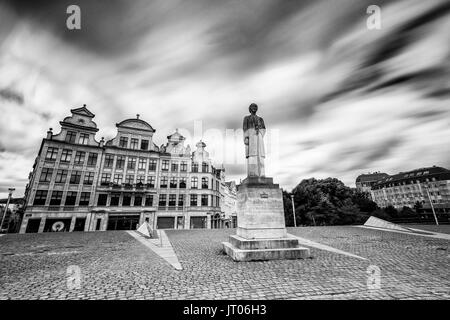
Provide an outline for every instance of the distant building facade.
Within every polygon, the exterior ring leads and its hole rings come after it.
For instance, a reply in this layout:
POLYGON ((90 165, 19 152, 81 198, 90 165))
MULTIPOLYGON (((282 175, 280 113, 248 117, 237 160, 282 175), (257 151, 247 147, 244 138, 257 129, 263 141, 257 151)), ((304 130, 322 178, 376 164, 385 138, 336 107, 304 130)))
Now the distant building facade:
POLYGON ((237 226, 237 189, 236 184, 233 180, 229 182, 223 182, 221 191, 222 195, 222 214, 225 227, 229 227, 236 228, 237 226))
POLYGON ((385 173, 378 172, 374 172, 374 173, 363 174, 359 175, 356 179, 356 187, 358 191, 362 192, 366 192, 370 194, 371 194, 371 189, 374 184, 383 179, 389 177, 389 175, 385 173))
POLYGON ((138 118, 125 120, 116 124, 117 136, 109 141, 97 141, 95 135, 98 130, 97 125, 93 121, 94 115, 84 106, 70 111, 72 115, 61 121, 61 132, 55 135, 50 128, 42 142, 25 191, 26 200, 25 213, 20 232, 119 230, 136 229, 137 225, 147 221, 157 228, 183 229, 196 228, 211 228, 212 224, 211 217, 221 213, 221 187, 224 169, 217 169, 213 166, 204 142, 198 142, 194 151, 184 144, 185 138, 177 132, 167 137, 168 141, 159 147, 152 141, 155 130, 151 125, 138 118))
POLYGON ((375 202, 381 207, 393 206, 398 209, 403 208, 404 206, 412 208, 418 203, 427 211, 431 210, 431 202, 436 211, 446 213, 450 213, 450 170, 442 167, 432 166, 434 167, 421 168, 406 172, 402 172, 385 178, 372 185, 372 194, 375 202))

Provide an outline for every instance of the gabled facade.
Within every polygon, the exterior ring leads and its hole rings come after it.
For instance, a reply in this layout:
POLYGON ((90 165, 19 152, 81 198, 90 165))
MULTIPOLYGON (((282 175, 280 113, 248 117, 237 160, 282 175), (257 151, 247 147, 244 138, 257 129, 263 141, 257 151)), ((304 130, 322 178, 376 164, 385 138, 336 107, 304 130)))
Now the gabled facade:
POLYGON ((156 228, 212 228, 211 217, 221 212, 221 200, 220 187, 223 170, 214 167, 203 142, 197 143, 195 152, 191 152, 190 146, 184 146, 185 138, 177 131, 167 137, 168 141, 159 147, 153 141, 154 128, 148 123, 138 118, 128 119, 116 124, 117 135, 111 140, 96 140, 97 125, 93 121, 94 115, 85 106, 71 110, 72 115, 61 121, 61 130, 57 135, 50 129, 43 140, 26 188, 26 209, 20 232, 81 231, 134 229, 146 220, 156 228))

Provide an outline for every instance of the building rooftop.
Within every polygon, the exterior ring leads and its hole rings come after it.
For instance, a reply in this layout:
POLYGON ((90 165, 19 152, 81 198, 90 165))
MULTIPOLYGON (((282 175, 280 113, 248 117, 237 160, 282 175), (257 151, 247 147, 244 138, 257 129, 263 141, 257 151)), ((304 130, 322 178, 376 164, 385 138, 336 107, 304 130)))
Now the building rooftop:
POLYGON ((427 178, 429 179, 434 177, 437 180, 443 180, 450 179, 450 170, 445 168, 436 166, 431 166, 433 167, 428 167, 416 169, 409 171, 405 172, 401 172, 397 174, 386 177, 376 183, 376 186, 382 186, 386 184, 397 183, 401 183, 407 181, 411 181, 412 179, 417 180, 422 180, 427 178))

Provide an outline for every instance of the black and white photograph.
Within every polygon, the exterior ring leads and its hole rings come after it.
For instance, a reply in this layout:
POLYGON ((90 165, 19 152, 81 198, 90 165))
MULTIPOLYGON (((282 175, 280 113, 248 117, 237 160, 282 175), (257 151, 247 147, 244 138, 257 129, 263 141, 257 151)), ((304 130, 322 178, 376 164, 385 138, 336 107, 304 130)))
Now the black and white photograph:
POLYGON ((0 301, 0 311, 7 300, 146 301, 143 309, 170 299, 176 304, 164 304, 173 318, 265 318, 275 315, 276 302, 291 302, 293 307, 309 300, 450 300, 450 1, 441 0, 0 0, 0 301))

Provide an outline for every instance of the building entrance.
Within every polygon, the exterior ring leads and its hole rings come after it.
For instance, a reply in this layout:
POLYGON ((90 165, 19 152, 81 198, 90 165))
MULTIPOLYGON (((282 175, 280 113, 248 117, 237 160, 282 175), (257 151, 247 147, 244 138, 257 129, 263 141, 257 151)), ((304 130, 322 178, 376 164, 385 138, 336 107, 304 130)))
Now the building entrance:
POLYGON ((136 228, 139 222, 140 216, 138 215, 120 215, 114 216, 109 215, 108 221, 107 230, 136 230, 136 228))

